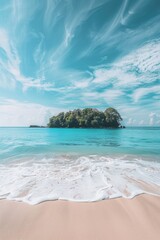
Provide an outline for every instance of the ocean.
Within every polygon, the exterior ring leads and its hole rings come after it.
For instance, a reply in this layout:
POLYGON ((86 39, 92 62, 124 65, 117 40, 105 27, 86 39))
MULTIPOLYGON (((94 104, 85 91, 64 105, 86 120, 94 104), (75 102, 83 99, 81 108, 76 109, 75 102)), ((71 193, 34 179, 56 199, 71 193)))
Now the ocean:
POLYGON ((61 129, 39 128, 0 128, 0 198, 26 202, 30 204, 36 204, 48 200, 53 200, 62 199, 74 201, 97 201, 105 199, 121 197, 132 198, 138 194, 147 193, 155 195, 160 195, 160 127, 130 127, 123 129, 61 129))

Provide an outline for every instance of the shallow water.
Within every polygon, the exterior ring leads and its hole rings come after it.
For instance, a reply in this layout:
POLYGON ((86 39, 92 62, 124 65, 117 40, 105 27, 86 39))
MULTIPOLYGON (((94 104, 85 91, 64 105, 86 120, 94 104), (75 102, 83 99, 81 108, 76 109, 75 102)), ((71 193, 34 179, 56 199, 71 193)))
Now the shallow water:
POLYGON ((0 128, 0 198, 4 198, 27 202, 31 204, 35 204, 45 200, 58 199, 64 199, 78 201, 95 201, 108 198, 123 197, 131 198, 140 193, 147 193, 160 195, 160 128, 137 128, 115 129, 76 129, 12 128, 0 128))

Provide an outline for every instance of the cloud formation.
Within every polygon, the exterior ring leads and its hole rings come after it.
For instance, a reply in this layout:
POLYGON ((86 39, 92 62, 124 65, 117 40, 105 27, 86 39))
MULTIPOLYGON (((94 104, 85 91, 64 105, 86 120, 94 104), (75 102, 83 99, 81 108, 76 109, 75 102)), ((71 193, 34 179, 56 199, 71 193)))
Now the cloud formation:
MULTIPOLYGON (((102 109, 112 106, 118 109, 123 115, 127 124, 144 125, 150 124, 150 118, 153 125, 159 124, 159 120, 152 121, 153 116, 149 115, 153 113, 159 116, 160 84, 160 32, 159 28, 160 16, 160 3, 156 0, 144 0, 140 1, 126 0, 122 1, 110 0, 82 0, 78 2, 74 0, 30 0, 26 1, 22 0, 11 0, 7 1, 2 1, 0 8, 0 86, 1 96, 7 102, 12 93, 16 107, 20 96, 25 105, 26 99, 33 107, 37 105, 44 106, 44 100, 46 105, 45 112, 49 108, 61 109, 91 107, 96 107, 102 109)), ((9 106, 1 103, 1 106, 11 109, 9 106)))
POLYGON ((51 116, 58 113, 60 110, 59 108, 47 107, 43 105, 37 104, 35 104, 31 102, 20 102, 14 99, 0 99, 0 115, 2 116, 0 120, 0 126, 28 126, 32 124, 39 125, 46 125, 46 124, 51 116))

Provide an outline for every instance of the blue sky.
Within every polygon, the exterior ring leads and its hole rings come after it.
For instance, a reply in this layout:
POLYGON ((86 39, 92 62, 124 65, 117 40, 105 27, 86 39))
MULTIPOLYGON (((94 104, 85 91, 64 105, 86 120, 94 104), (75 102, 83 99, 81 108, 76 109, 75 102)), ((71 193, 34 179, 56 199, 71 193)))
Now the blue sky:
POLYGON ((102 110, 110 106, 115 107, 123 117, 126 125, 160 125, 160 10, 160 0, 154 0, 41 0, 0 0, 0 126, 26 126, 30 124, 46 124, 50 116, 62 111, 72 110, 76 108, 93 107, 102 110))

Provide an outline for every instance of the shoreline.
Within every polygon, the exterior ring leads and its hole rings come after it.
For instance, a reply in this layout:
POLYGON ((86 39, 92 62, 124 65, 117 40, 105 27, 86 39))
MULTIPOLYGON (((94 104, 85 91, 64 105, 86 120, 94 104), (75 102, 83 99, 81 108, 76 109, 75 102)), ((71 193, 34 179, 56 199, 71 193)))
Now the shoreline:
POLYGON ((49 240, 53 239, 58 240, 102 240, 107 239, 116 240, 120 239, 129 240, 143 240, 141 239, 149 240, 151 239, 158 240, 160 235, 160 197, 146 194, 142 194, 130 199, 119 198, 87 203, 88 202, 73 202, 62 200, 50 201, 46 201, 36 205, 31 205, 21 202, 17 202, 9 200, 0 200, 0 239, 7 240, 49 240))
POLYGON ((0 187, 0 198, 5 198, 11 200, 21 201, 32 204, 36 204, 46 200, 54 200, 63 199, 80 202, 88 202, 97 201, 110 198, 113 199, 119 197, 133 198, 135 196, 142 193, 160 195, 160 179, 159 175, 160 167, 160 162, 146 161, 142 159, 134 157, 135 158, 124 156, 114 157, 99 155, 80 156, 66 155, 57 155, 50 157, 41 157, 41 155, 35 156, 37 157, 29 159, 27 155, 25 158, 13 160, 7 163, 3 162, 0 166, 0 176, 1 180, 0 187))

